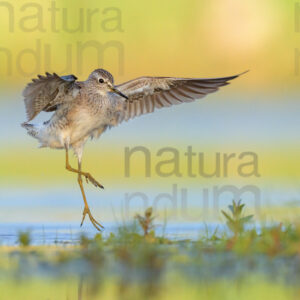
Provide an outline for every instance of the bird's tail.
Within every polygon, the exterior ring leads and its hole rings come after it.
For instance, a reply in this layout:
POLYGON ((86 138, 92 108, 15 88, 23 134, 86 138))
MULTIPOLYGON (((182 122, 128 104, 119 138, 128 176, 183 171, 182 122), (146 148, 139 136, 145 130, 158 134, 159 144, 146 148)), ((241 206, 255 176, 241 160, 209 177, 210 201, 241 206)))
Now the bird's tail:
POLYGON ((25 122, 21 124, 22 127, 26 129, 28 134, 33 137, 36 138, 37 138, 38 132, 38 130, 34 124, 30 124, 25 122))

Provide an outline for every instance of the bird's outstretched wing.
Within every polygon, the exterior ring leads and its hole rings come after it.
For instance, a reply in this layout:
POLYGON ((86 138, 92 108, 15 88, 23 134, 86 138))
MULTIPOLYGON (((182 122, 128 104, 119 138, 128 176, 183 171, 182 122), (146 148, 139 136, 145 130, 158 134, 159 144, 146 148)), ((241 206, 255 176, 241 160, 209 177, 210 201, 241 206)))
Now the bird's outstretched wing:
POLYGON ((197 99, 199 99, 210 93, 217 91, 219 87, 229 84, 229 81, 236 78, 242 74, 219 78, 210 78, 206 79, 198 78, 186 78, 164 77, 140 77, 118 85, 117 88, 129 98, 126 102, 125 121, 140 115, 152 112, 157 109, 186 102, 191 102, 197 99))
POLYGON ((69 101, 73 100, 76 96, 80 88, 80 86, 75 82, 77 78, 73 75, 59 76, 55 73, 52 74, 46 73, 46 76, 38 75, 38 79, 32 79, 32 82, 27 85, 23 92, 24 99, 28 121, 32 120, 36 115, 42 111, 50 112, 56 110, 59 104, 69 101))

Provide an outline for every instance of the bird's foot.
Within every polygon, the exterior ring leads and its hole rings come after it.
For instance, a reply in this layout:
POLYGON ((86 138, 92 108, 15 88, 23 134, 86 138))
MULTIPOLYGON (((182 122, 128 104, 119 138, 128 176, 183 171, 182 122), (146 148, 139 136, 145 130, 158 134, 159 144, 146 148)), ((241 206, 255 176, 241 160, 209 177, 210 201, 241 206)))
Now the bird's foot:
POLYGON ((103 231, 101 230, 105 228, 99 223, 99 222, 95 220, 90 211, 89 207, 85 207, 83 213, 83 215, 81 223, 80 227, 81 226, 82 226, 86 215, 88 214, 90 220, 93 225, 98 231, 103 231))
POLYGON ((104 189, 104 186, 97 181, 88 173, 83 172, 81 173, 84 177, 85 176, 87 184, 89 182, 91 182, 94 186, 104 189))

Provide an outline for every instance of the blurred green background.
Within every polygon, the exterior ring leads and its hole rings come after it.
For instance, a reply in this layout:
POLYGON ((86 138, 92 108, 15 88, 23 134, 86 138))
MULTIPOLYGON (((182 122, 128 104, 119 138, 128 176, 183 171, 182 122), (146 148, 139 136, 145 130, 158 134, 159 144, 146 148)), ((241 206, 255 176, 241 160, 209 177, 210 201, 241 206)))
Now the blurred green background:
MULTIPOLYGON (((229 185, 241 188, 250 184, 259 190, 258 201, 254 202, 254 195, 246 192, 243 198, 259 220, 277 220, 298 219, 300 199, 299 177, 300 161, 299 85, 297 48, 300 41, 300 35, 297 31, 298 17, 297 2, 273 0, 173 1, 74 1, 59 1, 32 2, 20 1, 0 2, 1 45, 0 50, 0 82, 1 90, 0 113, 0 223, 29 223, 44 224, 54 222, 79 223, 83 205, 75 175, 64 170, 64 152, 37 148, 37 144, 20 126, 26 117, 21 93, 25 84, 38 74, 46 71, 61 74, 74 74, 81 80, 85 80, 91 71, 102 66, 113 74, 116 84, 139 76, 216 77, 238 74, 246 70, 250 71, 220 91, 194 103, 174 107, 143 116, 106 132, 99 141, 86 144, 83 160, 83 168, 95 176, 105 187, 104 192, 87 185, 87 196, 95 217, 105 223, 121 221, 135 211, 144 209, 144 198, 149 206, 155 204, 160 218, 167 214, 174 223, 208 221, 217 222, 219 217, 216 213, 213 195, 214 188, 229 185), (204 153, 205 169, 212 173, 216 165, 216 153, 237 154, 229 166, 228 176, 205 178, 199 175, 192 177, 188 175, 185 152, 190 145, 196 153, 204 153), (171 158, 169 154, 158 156, 157 151, 164 147, 175 147, 180 154, 180 169, 183 176, 160 177, 154 170, 157 163, 171 158), (138 155, 131 160, 131 177, 124 176, 124 148, 146 146, 151 154, 152 175, 148 178, 144 174, 143 156, 138 155), (236 172, 239 165, 248 161, 237 159, 242 152, 257 153, 259 176, 242 177, 236 172), (172 194, 174 184, 177 189, 176 201, 157 196, 163 193, 172 194), (147 198, 135 197, 127 201, 136 192, 143 193, 147 198), (187 191, 186 202, 182 197, 182 189, 187 191)), ((226 206, 232 199, 231 193, 223 193, 219 200, 220 207, 226 206)), ((48 119, 50 115, 45 113, 38 117, 36 122, 48 119)), ((198 168, 195 159, 194 170, 198 168)))

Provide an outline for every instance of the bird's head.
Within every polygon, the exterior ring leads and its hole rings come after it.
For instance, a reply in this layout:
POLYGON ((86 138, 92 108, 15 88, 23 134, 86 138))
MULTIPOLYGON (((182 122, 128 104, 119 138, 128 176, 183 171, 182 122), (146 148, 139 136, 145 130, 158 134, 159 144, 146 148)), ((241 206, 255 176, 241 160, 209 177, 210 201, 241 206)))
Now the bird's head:
POLYGON ((126 99, 128 99, 129 98, 125 95, 114 86, 114 79, 112 75, 107 71, 103 69, 96 69, 89 75, 88 82, 90 82, 95 89, 101 93, 105 93, 110 92, 117 94, 122 97, 126 99))

